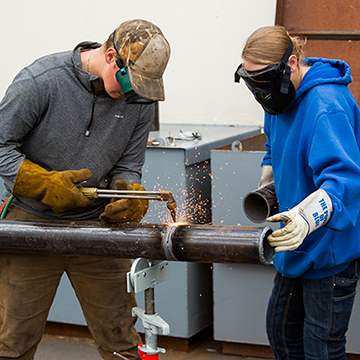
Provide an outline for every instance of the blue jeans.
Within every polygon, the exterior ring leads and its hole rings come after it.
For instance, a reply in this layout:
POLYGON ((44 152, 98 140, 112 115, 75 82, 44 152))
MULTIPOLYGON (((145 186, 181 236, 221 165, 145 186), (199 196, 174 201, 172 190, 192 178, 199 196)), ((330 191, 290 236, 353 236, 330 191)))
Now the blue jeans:
POLYGON ((336 275, 321 279, 287 278, 278 273, 275 277, 273 291, 269 301, 266 323, 268 337, 272 351, 276 360, 285 359, 317 359, 346 359, 345 353, 346 333, 348 326, 356 292, 356 287, 360 272, 360 258, 353 261, 347 269, 336 275))

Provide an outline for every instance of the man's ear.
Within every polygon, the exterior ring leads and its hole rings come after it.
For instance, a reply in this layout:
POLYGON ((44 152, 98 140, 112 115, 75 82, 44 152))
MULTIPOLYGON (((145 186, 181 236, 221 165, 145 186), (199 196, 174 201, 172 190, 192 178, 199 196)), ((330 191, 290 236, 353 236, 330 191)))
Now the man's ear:
POLYGON ((291 68, 291 72, 295 72, 297 68, 298 64, 298 60, 296 56, 296 54, 295 56, 294 54, 290 56, 287 63, 290 67, 291 68))
POLYGON ((113 62, 115 63, 117 55, 117 53, 115 49, 111 47, 107 49, 105 53, 105 59, 106 63, 111 64, 113 62))

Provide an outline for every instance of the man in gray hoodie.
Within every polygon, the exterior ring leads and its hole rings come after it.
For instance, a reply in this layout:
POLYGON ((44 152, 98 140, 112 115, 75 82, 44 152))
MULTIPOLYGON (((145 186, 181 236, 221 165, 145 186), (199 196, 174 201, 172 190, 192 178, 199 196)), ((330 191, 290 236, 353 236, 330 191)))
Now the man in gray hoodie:
MULTIPOLYGON (((154 101, 164 101, 163 75, 170 55, 170 47, 161 30, 152 23, 142 20, 131 20, 120 25, 104 44, 84 42, 76 46, 74 50, 42 57, 21 71, 14 79, 0 104, 0 176, 4 179, 5 190, 1 201, 13 200, 5 215, 5 219, 96 220, 111 222, 139 222, 146 213, 149 203, 145 200, 91 200, 82 194, 77 185, 86 182, 86 186, 101 188, 139 190, 145 190, 140 184, 149 130, 154 116, 154 101)), ((140 339, 135 329, 131 309, 136 306, 134 295, 126 293, 126 272, 131 268, 131 260, 94 257, 78 257, 54 255, 31 255, 0 253, 0 359, 32 359, 43 334, 48 313, 62 274, 66 272, 79 300, 90 331, 94 338, 103 359, 112 359, 114 351, 130 359, 138 359, 137 348, 140 339)))

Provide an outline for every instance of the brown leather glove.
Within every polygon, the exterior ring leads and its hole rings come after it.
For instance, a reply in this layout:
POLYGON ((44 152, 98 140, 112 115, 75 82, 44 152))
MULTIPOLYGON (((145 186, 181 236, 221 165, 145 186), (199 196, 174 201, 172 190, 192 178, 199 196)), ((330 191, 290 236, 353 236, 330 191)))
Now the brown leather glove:
POLYGON ((51 207, 54 212, 59 213, 79 207, 86 207, 92 204, 93 201, 84 196, 75 185, 81 182, 90 179, 92 175, 91 171, 87 169, 63 171, 49 171, 25 158, 19 169, 12 191, 12 195, 16 197, 26 197, 43 203, 51 207))
MULTIPOLYGON (((148 209, 149 201, 145 199, 122 199, 118 200, 113 198, 109 204, 105 207, 105 211, 100 215, 100 219, 107 222, 115 222, 119 223, 130 222, 140 222, 145 215, 148 209)), ((130 184, 128 185, 126 181, 118 179, 119 180, 115 180, 115 190, 129 190, 144 191, 145 189, 139 184, 130 184)))

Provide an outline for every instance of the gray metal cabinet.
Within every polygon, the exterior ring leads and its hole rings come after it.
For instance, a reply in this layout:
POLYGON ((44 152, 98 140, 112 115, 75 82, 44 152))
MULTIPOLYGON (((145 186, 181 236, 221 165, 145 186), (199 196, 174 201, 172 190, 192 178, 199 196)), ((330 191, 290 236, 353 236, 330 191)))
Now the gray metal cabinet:
MULTIPOLYGON (((214 338, 221 341, 260 344, 268 344, 265 329, 265 314, 267 302, 271 291, 275 269, 271 266, 248 264, 214 264, 213 270, 214 316, 214 338)), ((251 151, 244 140, 241 145, 244 151, 234 150, 232 144, 211 150, 212 192, 212 224, 217 225, 267 226, 271 224, 253 224, 244 214, 242 206, 242 199, 249 192, 257 188, 261 173, 260 164, 264 155, 263 145, 250 146, 251 151)))

